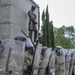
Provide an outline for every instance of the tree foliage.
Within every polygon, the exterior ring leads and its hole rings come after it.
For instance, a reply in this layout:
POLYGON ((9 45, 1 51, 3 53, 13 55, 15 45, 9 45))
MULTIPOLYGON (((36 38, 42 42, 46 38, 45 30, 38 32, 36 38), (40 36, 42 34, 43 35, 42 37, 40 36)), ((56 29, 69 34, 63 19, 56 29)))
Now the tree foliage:
POLYGON ((68 26, 67 28, 64 24, 63 26, 59 28, 55 28, 54 30, 55 40, 55 45, 59 45, 63 47, 64 48, 68 48, 66 49, 71 48, 75 48, 75 44, 74 46, 75 42, 75 30, 73 26, 68 26))
POLYGON ((67 28, 64 24, 62 27, 58 28, 53 27, 53 21, 50 21, 49 13, 48 9, 48 7, 47 5, 46 10, 43 10, 42 15, 42 27, 41 25, 42 36, 40 38, 40 42, 44 45, 42 46, 52 47, 54 50, 55 46, 62 46, 63 48, 67 48, 67 49, 71 48, 75 48, 75 28, 72 26, 68 26, 67 28))
POLYGON ((54 50, 54 37, 53 26, 53 22, 51 21, 49 21, 49 14, 48 7, 47 5, 46 12, 43 10, 42 17, 42 28, 41 26, 42 31, 42 35, 41 40, 40 40, 43 45, 43 46, 52 47, 54 50), (51 40, 52 40, 52 41, 51 42, 51 40))
POLYGON ((53 25, 53 21, 51 21, 50 24, 51 28, 50 26, 51 30, 50 28, 51 32, 50 30, 51 36, 50 35, 51 39, 51 41, 50 39, 52 49, 56 48, 55 47, 55 43, 54 36, 54 32, 53 28, 54 30, 53 25))

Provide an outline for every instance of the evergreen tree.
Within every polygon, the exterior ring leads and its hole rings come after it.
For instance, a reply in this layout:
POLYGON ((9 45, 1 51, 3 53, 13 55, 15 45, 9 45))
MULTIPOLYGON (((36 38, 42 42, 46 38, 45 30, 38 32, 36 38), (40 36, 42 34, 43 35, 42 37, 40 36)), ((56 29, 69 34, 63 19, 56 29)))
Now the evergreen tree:
POLYGON ((50 47, 49 44, 50 43, 49 40, 50 39, 49 34, 49 14, 48 10, 48 6, 47 4, 46 13, 46 27, 47 33, 46 31, 47 41, 47 47, 50 47))
POLYGON ((42 28, 42 35, 43 33, 42 38, 42 44, 45 46, 47 46, 47 42, 46 33, 47 32, 46 27, 46 23, 45 19, 46 21, 45 17, 45 13, 43 9, 42 18, 42 25, 43 23, 42 28))
POLYGON ((53 25, 53 21, 50 22, 51 28, 51 43, 50 41, 52 49, 54 50, 55 46, 54 36, 53 25))
POLYGON ((54 50, 54 36, 53 29, 53 25, 52 20, 50 23, 49 21, 49 17, 48 4, 46 10, 46 11, 45 13, 43 9, 42 18, 42 38, 41 36, 42 41, 41 41, 43 45, 43 46, 52 47, 54 50))

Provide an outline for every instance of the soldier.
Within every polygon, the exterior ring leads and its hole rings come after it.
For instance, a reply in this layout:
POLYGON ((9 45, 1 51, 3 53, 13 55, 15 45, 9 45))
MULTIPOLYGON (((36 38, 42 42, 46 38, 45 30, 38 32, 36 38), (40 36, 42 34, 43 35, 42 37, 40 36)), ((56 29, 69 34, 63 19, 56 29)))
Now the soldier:
POLYGON ((36 42, 37 36, 37 32, 36 23, 37 25, 36 19, 36 15, 34 14, 34 10, 37 8, 34 6, 32 6, 30 10, 29 12, 28 10, 29 22, 29 27, 28 28, 29 32, 29 36, 32 41, 32 34, 34 30, 34 42, 36 42))

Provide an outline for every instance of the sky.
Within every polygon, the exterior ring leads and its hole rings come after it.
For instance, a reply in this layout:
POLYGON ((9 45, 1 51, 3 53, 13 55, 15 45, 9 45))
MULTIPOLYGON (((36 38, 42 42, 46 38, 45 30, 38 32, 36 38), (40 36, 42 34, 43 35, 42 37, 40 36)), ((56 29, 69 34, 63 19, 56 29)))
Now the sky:
POLYGON ((41 15, 43 10, 46 9, 47 4, 49 8, 50 20, 50 21, 54 21, 53 22, 54 27, 61 27, 62 25, 69 26, 74 26, 75 28, 75 0, 34 0, 40 7, 40 15, 41 15))

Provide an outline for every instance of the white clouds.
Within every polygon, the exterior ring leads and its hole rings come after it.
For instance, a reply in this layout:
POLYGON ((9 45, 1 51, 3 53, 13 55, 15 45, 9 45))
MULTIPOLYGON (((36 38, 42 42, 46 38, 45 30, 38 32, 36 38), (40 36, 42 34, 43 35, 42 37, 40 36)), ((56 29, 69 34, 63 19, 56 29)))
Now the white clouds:
POLYGON ((49 8, 50 20, 53 20, 53 23, 55 27, 59 27, 63 25, 70 26, 68 25, 73 25, 74 27, 75 23, 75 0, 35 0, 35 3, 36 1, 39 5, 40 7, 40 11, 42 14, 42 10, 46 8, 47 4, 49 5, 49 8))

